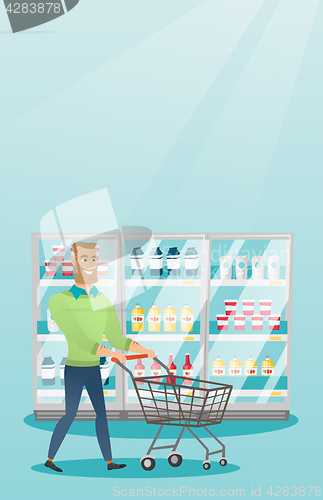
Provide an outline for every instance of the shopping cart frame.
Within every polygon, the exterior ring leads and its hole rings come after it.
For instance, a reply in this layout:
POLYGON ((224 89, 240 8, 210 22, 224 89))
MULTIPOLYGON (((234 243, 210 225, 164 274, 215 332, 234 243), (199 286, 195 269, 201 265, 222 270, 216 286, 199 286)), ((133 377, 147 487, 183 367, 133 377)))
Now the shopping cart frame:
MULTIPOLYGON (((145 456, 141 457, 141 464, 144 470, 149 471, 155 467, 156 461, 151 454, 152 450, 172 449, 171 453, 167 456, 169 464, 173 467, 179 467, 182 462, 182 455, 176 451, 186 428, 206 451, 203 467, 206 471, 211 468, 210 456, 221 453, 220 465, 224 466, 228 463, 225 454, 225 446, 207 427, 221 423, 232 391, 232 385, 222 384, 214 382, 173 375, 165 364, 156 357, 152 358, 166 371, 167 376, 135 377, 130 369, 116 358, 111 359, 128 373, 132 381, 147 424, 160 425, 160 426, 145 456), (171 445, 159 446, 155 445, 165 425, 180 426, 181 430, 175 443, 171 445), (211 452, 207 445, 197 436, 192 428, 202 428, 219 444, 221 448, 211 452), (138 384, 148 385, 148 388, 139 388, 138 384), (188 398, 191 402, 185 402, 180 398, 188 398), (144 397, 145 393, 150 393, 151 397, 144 397), (194 382, 199 383, 198 387, 193 386, 194 382), (156 398, 165 396, 165 400, 156 398), (177 383, 178 379, 184 383, 177 383), (144 404, 144 400, 151 403, 144 404), (160 381, 165 378, 165 382, 160 381)), ((145 354, 126 356, 127 361, 149 357, 145 354)))

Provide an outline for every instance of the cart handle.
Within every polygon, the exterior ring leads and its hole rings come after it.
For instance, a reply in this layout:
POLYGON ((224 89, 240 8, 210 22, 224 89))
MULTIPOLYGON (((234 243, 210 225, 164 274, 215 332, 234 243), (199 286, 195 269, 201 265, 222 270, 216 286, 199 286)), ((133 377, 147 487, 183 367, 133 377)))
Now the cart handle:
MULTIPOLYGON (((136 354, 134 355, 127 355, 126 358, 127 360, 140 359, 144 358, 148 358, 148 355, 146 354, 136 354)), ((119 361, 118 358, 112 357, 111 360, 113 362, 117 362, 119 361)))

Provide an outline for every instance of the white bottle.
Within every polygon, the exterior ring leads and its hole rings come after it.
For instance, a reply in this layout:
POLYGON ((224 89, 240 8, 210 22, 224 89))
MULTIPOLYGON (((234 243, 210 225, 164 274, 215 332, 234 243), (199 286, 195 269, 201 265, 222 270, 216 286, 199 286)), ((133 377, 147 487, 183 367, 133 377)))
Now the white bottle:
POLYGON ((67 357, 63 357, 60 366, 60 373, 61 385, 65 385, 65 367, 67 359, 67 357))
POLYGON ((220 275, 221 279, 231 279, 232 277, 232 257, 230 256, 224 256, 220 257, 220 275))
POLYGON ((59 329, 59 328, 53 319, 50 312, 49 307, 47 310, 47 327, 49 332, 54 333, 58 331, 59 329))
POLYGON ((280 257, 275 255, 273 256, 269 256, 268 259, 267 263, 268 269, 268 278, 271 280, 279 280, 280 276, 280 257))
POLYGON ((108 382, 109 374, 109 364, 108 360, 103 357, 101 362, 101 359, 100 362, 100 372, 103 386, 104 385, 108 385, 109 381, 108 382))
POLYGON ((258 280, 262 280, 264 277, 264 258, 261 256, 253 256, 252 259, 252 278, 258 280))
POLYGON ((241 280, 246 280, 247 278, 248 263, 248 259, 247 256, 237 256, 235 260, 236 278, 236 279, 241 280))
POLYGON ((42 384, 45 385, 54 385, 55 383, 55 363, 51 357, 45 357, 41 366, 42 384))

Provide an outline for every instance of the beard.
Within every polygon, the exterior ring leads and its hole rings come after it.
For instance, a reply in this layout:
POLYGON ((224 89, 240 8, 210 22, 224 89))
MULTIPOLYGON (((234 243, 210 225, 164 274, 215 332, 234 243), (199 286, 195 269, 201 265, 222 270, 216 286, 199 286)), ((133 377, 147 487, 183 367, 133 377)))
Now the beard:
POLYGON ((98 279, 97 273, 97 269, 96 265, 95 268, 91 274, 88 274, 81 269, 77 261, 76 264, 74 268, 74 274, 75 282, 84 285, 88 285, 92 284, 97 283, 98 279))

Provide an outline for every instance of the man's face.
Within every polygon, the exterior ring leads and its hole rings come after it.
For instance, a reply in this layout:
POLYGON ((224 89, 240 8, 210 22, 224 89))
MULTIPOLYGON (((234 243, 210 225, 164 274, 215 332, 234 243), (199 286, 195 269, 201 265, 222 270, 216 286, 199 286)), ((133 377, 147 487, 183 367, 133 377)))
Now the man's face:
POLYGON ((74 266, 74 275, 76 283, 89 284, 95 284, 98 280, 97 273, 96 252, 95 248, 91 249, 87 249, 80 246, 77 247, 77 259, 71 258, 74 266))

